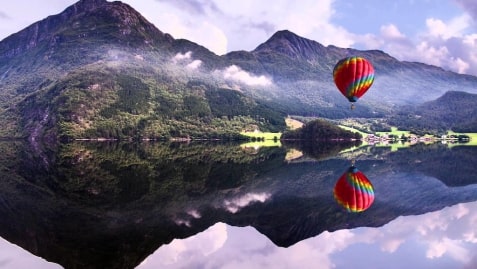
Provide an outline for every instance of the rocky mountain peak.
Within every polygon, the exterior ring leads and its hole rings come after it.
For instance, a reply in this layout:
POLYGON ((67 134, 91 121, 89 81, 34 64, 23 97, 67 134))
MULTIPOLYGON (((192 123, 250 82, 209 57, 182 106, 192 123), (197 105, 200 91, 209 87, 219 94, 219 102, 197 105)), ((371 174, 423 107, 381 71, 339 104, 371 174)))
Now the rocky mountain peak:
POLYGON ((273 35, 264 43, 258 46, 254 51, 255 52, 274 51, 279 53, 284 54, 291 58, 307 60, 313 60, 319 55, 324 55, 326 48, 322 45, 315 41, 301 37, 290 31, 286 30, 282 30, 277 32, 273 35))
POLYGON ((109 3, 105 0, 81 0, 79 1, 72 6, 76 8, 89 9, 93 9, 105 5, 109 3))
MULTIPOLYGON (((150 23, 139 13, 130 6, 119 1, 111 2, 104 0, 81 0, 67 8, 59 14, 50 16, 42 20, 31 25, 23 30, 4 39, 0 44, 0 59, 9 59, 41 46, 48 48, 48 55, 52 55, 62 43, 71 43, 76 42, 100 45, 107 43, 115 45, 123 45, 136 47, 157 45, 164 42, 169 43, 173 40, 171 36, 163 33, 150 23)), ((50 58, 47 55, 43 57, 50 58)))

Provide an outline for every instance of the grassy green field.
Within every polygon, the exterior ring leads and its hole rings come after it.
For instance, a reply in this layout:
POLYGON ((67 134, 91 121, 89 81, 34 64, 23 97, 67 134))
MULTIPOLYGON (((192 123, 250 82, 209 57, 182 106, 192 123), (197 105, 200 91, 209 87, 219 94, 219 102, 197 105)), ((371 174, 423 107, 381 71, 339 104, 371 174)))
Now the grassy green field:
POLYGON ((282 134, 282 133, 260 132, 241 132, 242 135, 252 138, 261 139, 258 141, 253 141, 241 144, 240 146, 243 148, 250 148, 271 147, 280 147, 281 145, 280 139, 282 134))
POLYGON ((469 142, 465 143, 448 143, 449 148, 450 147, 459 146, 477 146, 477 133, 458 133, 450 131, 448 131, 447 135, 465 135, 469 136, 470 140, 469 142))
POLYGON ((351 127, 346 126, 342 125, 339 125, 337 126, 345 130, 353 132, 357 133, 356 132, 361 134, 363 138, 367 136, 368 135, 370 134, 368 133, 366 133, 351 127))
POLYGON ((278 139, 277 141, 271 140, 267 140, 263 141, 249 142, 240 144, 240 147, 245 148, 252 148, 269 147, 281 147, 281 143, 278 139))
POLYGON ((265 140, 272 140, 276 139, 279 140, 281 137, 282 133, 263 132, 241 132, 242 135, 253 138, 262 138, 265 140))
POLYGON ((389 132, 376 132, 376 135, 380 136, 387 135, 394 135, 400 137, 404 135, 406 137, 410 135, 410 131, 405 131, 399 130, 395 127, 391 127, 391 131, 389 132))

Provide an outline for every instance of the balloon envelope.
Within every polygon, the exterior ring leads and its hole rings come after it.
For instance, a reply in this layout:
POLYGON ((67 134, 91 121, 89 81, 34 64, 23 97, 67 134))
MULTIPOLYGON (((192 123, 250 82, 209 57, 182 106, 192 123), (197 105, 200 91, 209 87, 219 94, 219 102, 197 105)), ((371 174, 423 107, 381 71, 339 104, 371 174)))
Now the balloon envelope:
POLYGON ((370 207, 374 200, 374 189, 371 183, 364 174, 355 167, 351 166, 339 179, 336 184, 334 190, 334 194, 335 200, 349 212, 362 212, 370 207))
POLYGON ((333 71, 333 75, 334 81, 337 87, 342 94, 351 102, 356 102, 359 98, 365 94, 367 90, 371 87, 374 81, 374 69, 371 63, 362 57, 348 57, 341 60, 336 64, 333 71))

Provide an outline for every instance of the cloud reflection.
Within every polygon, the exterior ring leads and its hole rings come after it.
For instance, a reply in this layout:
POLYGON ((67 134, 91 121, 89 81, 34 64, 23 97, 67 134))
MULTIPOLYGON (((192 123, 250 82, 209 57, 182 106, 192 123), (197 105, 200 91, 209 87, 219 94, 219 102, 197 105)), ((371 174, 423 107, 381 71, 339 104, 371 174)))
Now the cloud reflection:
POLYGON ((225 200, 224 203, 223 207, 228 211, 232 213, 236 213, 237 212, 243 208, 255 202, 260 202, 262 203, 268 200, 271 196, 271 194, 267 193, 247 193, 247 194, 233 198, 229 200, 225 200))
POLYGON ((399 268, 417 265, 421 268, 434 268, 439 262, 453 268, 472 268, 476 263, 477 243, 477 228, 475 224, 477 219, 477 202, 461 204, 435 212, 422 215, 401 217, 380 228, 361 228, 331 232, 325 232, 315 237, 300 242, 288 248, 277 247, 269 240, 251 227, 240 228, 218 223, 194 237, 182 240, 176 240, 158 250, 145 261, 139 268, 265 268, 314 268, 318 265, 322 268, 367 268, 374 262, 392 260, 389 268, 399 268), (363 264, 361 255, 366 255, 368 261, 363 264))
POLYGON ((0 237, 0 268, 24 268, 47 269, 56 269, 63 268, 57 264, 51 263, 39 257, 35 256, 18 246, 14 245, 0 237))

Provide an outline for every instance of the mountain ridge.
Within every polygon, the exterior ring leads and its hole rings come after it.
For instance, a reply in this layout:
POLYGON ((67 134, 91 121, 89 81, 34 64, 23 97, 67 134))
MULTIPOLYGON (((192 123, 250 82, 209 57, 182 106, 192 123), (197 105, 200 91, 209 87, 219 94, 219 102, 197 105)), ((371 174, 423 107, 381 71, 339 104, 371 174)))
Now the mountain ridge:
MULTIPOLYGON (((62 28, 65 23, 70 26, 84 32, 76 36, 76 40, 86 37, 88 32, 92 34, 96 31, 94 21, 90 24, 84 22, 83 17, 93 17, 96 15, 101 15, 109 17, 108 19, 117 19, 116 23, 121 23, 125 26, 139 26, 145 28, 144 30, 151 31, 159 37, 170 40, 171 36, 163 33, 145 19, 143 16, 128 5, 121 2, 108 2, 105 0, 81 0, 68 7, 62 12, 58 14, 49 16, 44 19, 34 23, 22 30, 7 37, 0 42, 0 57, 6 58, 15 56, 37 46, 42 41, 48 40, 51 46, 59 42, 59 35, 63 32, 62 28), (17 46, 20 44, 14 39, 26 39, 24 46, 17 46), (108 14, 103 11, 111 11, 112 14, 108 14), (102 14, 95 14, 99 12, 102 14)), ((126 35, 132 33, 131 29, 123 29, 122 34, 126 35)), ((147 39, 147 42, 153 42, 147 39)))
POLYGON ((213 121, 219 120, 221 126, 234 123, 235 128, 224 128, 233 131, 258 127, 264 130, 279 130, 284 127, 284 121, 277 121, 278 115, 290 114, 338 119, 349 117, 380 118, 395 113, 404 105, 418 105, 442 96, 445 92, 458 90, 477 94, 477 77, 462 75, 421 63, 401 62, 384 52, 375 50, 361 51, 349 48, 326 47, 317 42, 297 35, 287 30, 278 31, 252 51, 238 51, 219 56, 204 47, 186 39, 174 39, 171 35, 162 32, 126 3, 101 0, 81 0, 58 14, 50 16, 0 41, 0 119, 8 129, 1 132, 0 136, 31 136, 31 130, 44 130, 39 133, 50 133, 49 128, 74 135, 114 133, 129 136, 135 132, 139 137, 190 136, 218 128, 213 121), (348 102, 335 88, 331 74, 335 63, 341 58, 350 55, 364 56, 375 65, 376 77, 374 85, 360 101, 355 111, 350 111, 348 102), (135 109, 136 104, 125 102, 122 90, 139 98, 155 98, 141 101, 151 110, 135 109), (94 72, 101 74, 109 73, 118 80, 104 84, 95 79, 94 72), (101 105, 92 99, 98 97, 93 89, 98 88, 109 94, 101 105), (84 71, 79 83, 69 80, 68 73, 84 71), (122 130, 104 130, 116 122, 126 121, 122 130), (54 111, 47 126, 41 124, 45 111, 54 111), (227 108, 226 98, 234 98, 233 107, 227 108), (136 85, 145 90, 144 94, 133 91, 136 85), (24 109, 32 105, 39 106, 36 111, 24 109), (91 113, 84 113, 84 107, 89 107, 91 113), (128 77, 135 83, 124 83, 128 77), (84 115, 78 118, 63 115, 84 115), (164 122, 175 127, 163 127, 164 122), (222 99, 223 108, 217 108, 222 99), (90 107, 93 102, 99 106, 90 107), (58 99, 62 102, 49 102, 58 99))
POLYGON ((315 41, 301 37, 288 30, 281 30, 276 32, 265 42, 261 44, 251 52, 254 53, 259 53, 263 51, 272 50, 277 52, 282 53, 290 57, 301 60, 310 61, 316 61, 316 58, 323 56, 325 47, 319 43, 315 41))
POLYGON ((477 109, 474 104, 477 103, 477 94, 473 94, 459 91, 450 91, 435 100, 429 101, 414 107, 408 107, 391 117, 390 123, 402 129, 411 130, 418 133, 426 132, 433 132, 434 129, 444 133, 448 130, 453 130, 457 132, 475 132, 477 109))

